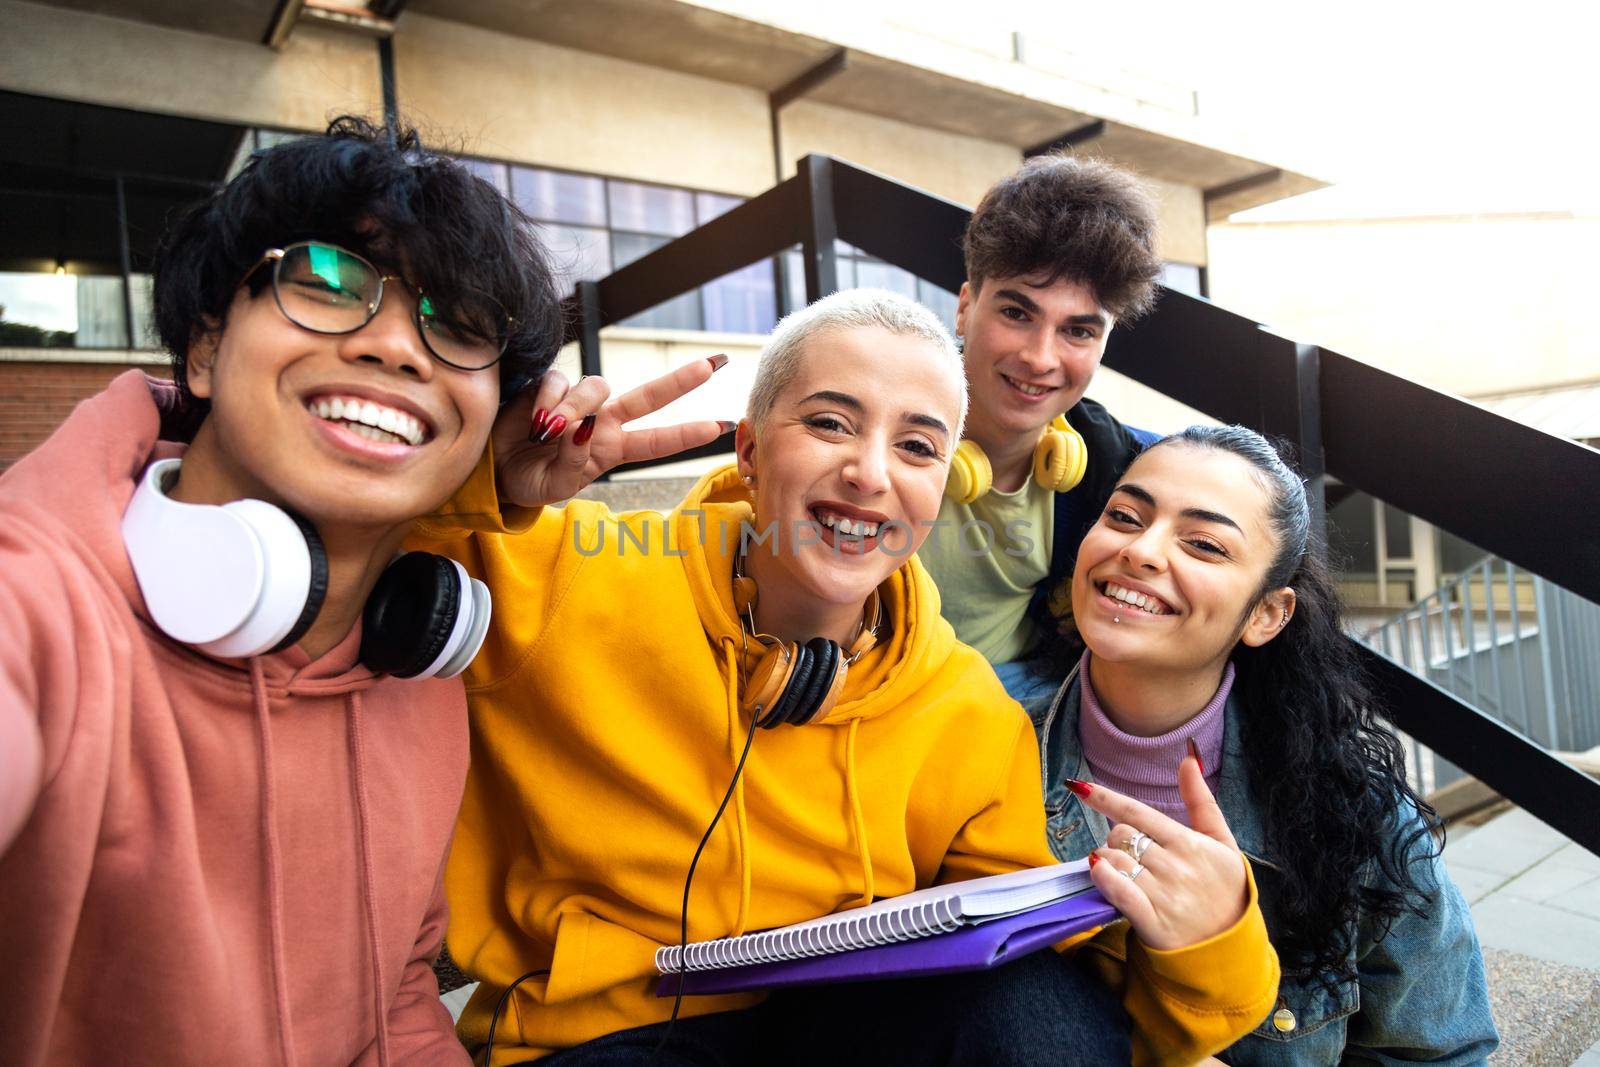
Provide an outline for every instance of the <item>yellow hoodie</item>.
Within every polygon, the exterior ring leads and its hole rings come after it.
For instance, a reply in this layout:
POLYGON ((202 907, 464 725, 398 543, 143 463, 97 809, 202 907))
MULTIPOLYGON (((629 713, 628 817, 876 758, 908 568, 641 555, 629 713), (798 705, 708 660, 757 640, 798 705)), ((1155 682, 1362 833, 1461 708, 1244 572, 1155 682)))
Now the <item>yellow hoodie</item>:
MULTIPOLYGON (((416 544, 451 553, 492 587, 496 623, 467 677, 473 761, 445 880, 452 913, 447 942, 457 964, 481 981, 457 1028, 469 1046, 482 1047, 495 1001, 527 971, 548 967, 551 975, 523 982, 499 1022, 495 1064, 515 1063, 669 1016, 672 1001, 654 997, 654 950, 678 940, 683 881, 693 852, 726 789, 749 728, 736 703, 742 641, 732 602, 731 572, 741 524, 752 515, 747 491, 730 467, 704 478, 671 516, 642 511, 619 516, 587 500, 540 512, 498 508, 486 464, 441 517, 419 526, 416 544)), ((786 925, 934 884, 1048 864, 1040 772, 1032 727, 979 654, 956 641, 927 572, 912 558, 882 585, 887 637, 851 669, 839 705, 813 724, 759 732, 732 801, 701 856, 688 912, 690 941, 786 925)), ((1186 1063, 1230 1044, 1269 1012, 1279 976, 1251 884, 1251 909, 1234 928, 1200 946, 1166 954, 1135 948, 1125 969, 1122 937, 1105 937, 1102 963, 1133 1017, 1137 1061, 1186 1063)), ((743 1007, 760 998, 745 995, 685 999, 685 1016, 743 1007)))

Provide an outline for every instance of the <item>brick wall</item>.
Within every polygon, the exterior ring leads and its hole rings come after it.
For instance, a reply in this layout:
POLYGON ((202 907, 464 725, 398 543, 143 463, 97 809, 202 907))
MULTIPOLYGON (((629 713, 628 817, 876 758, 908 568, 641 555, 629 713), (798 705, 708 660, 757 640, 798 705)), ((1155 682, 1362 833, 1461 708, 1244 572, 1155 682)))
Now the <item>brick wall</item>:
MULTIPOLYGON (((0 362, 0 471, 46 439, 80 401, 100 391, 114 378, 130 368, 129 364, 30 362, 0 362)), ((171 377, 167 367, 158 365, 146 365, 139 368, 153 375, 171 377)))

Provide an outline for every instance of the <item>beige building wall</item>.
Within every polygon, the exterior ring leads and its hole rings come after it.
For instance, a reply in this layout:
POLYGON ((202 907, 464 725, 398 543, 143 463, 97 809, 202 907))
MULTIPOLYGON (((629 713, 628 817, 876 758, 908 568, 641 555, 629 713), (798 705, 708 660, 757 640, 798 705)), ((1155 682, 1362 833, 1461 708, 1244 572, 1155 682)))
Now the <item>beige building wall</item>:
MULTIPOLYGON (((767 97, 759 90, 406 12, 394 37, 397 94, 403 113, 431 142, 472 155, 747 196, 769 189, 774 180, 767 97)), ((338 112, 381 113, 376 43, 369 38, 301 23, 282 50, 12 0, 0 0, 0 88, 102 104, 267 127, 315 130, 338 112)), ((801 99, 782 111, 782 148, 788 171, 807 152, 828 153, 971 207, 991 184, 1021 164, 1017 147, 801 99)), ((762 338, 694 332, 613 328, 602 335, 605 375, 619 393, 690 360, 726 351, 731 361, 709 386, 649 421, 655 423, 700 418, 737 418, 742 414, 762 338)), ((1168 259, 1198 265, 1207 261, 1200 189, 1151 179, 1162 208, 1162 253, 1168 259)), ((1193 420, 1187 410, 1107 371, 1097 382, 1096 394, 1125 417, 1153 429, 1175 428, 1193 420)), ((579 373, 576 349, 569 345, 557 363, 575 380, 579 373)))
POLYGON ((468 153, 512 161, 747 196, 771 187, 772 167, 766 96, 758 90, 408 13, 401 17, 394 40, 397 96, 403 113, 429 133, 431 141, 456 145, 468 153))
POLYGON ((1590 305, 1597 279, 1595 249, 1600 246, 1600 218, 1513 216, 1495 217, 1279 223, 1229 223, 1210 230, 1212 300, 1298 339, 1316 343, 1452 393, 1470 396, 1600 378, 1600 320, 1575 312, 1590 305))
POLYGON ((345 112, 380 114, 381 93, 376 45, 371 39, 302 24, 280 53, 253 43, 183 32, 143 23, 7 0, 0 2, 0 89, 109 106, 235 123, 303 130, 322 129, 330 116, 345 112))
POLYGON ((1160 213, 1158 245, 1162 258, 1169 261, 1199 266, 1208 265, 1207 229, 1203 191, 1197 187, 1146 177, 1145 181, 1149 184, 1156 196, 1160 213))
POLYGON ((1021 164, 1017 147, 914 125, 801 99, 781 111, 783 155, 786 175, 794 173, 794 161, 809 153, 829 154, 970 207, 975 205, 989 186, 1021 164))

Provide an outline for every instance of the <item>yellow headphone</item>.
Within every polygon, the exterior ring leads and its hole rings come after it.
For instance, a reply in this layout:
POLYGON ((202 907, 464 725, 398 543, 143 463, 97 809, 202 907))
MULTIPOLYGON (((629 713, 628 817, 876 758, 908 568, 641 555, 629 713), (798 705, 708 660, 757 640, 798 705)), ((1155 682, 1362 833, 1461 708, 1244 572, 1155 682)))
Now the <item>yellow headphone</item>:
MULTIPOLYGON (((1088 460, 1087 446, 1081 434, 1061 415, 1051 421, 1035 448, 1032 471, 1034 480, 1044 489, 1056 492, 1067 492, 1080 484, 1086 472, 1088 460)), ((959 503, 970 504, 988 493, 992 486, 992 466, 981 446, 970 438, 959 443, 952 459, 945 494, 959 503)))

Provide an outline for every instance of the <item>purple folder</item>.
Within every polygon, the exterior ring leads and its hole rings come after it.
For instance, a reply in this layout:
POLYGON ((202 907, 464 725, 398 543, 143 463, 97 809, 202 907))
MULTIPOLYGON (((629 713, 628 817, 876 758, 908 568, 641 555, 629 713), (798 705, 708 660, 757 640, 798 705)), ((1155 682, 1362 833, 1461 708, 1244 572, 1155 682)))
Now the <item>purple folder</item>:
MULTIPOLYGON (((691 972, 682 977, 685 995, 718 994, 796 986, 934 975, 985 969, 1011 961, 1073 935, 1117 920, 1120 914, 1094 888, 1081 894, 1026 912, 919 939, 794 960, 691 972)), ((658 997, 674 997, 678 992, 679 975, 661 976, 655 992, 658 997)))

